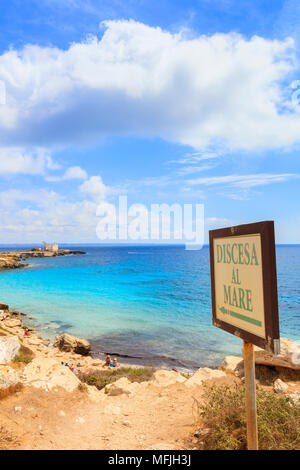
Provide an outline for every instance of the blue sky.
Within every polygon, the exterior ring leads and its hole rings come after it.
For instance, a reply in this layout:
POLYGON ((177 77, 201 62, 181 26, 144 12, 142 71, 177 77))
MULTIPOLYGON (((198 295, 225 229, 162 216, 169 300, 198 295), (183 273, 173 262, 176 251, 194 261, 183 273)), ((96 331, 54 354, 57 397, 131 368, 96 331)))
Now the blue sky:
POLYGON ((300 6, 296 0, 197 0, 123 1, 77 0, 12 0, 8 2, 1 1, 0 31, 0 117, 0 243, 53 241, 70 242, 96 242, 97 204, 116 203, 119 195, 126 194, 130 204, 175 203, 202 203, 205 207, 206 229, 270 219, 275 220, 277 243, 300 243, 299 181, 300 105, 300 81, 299 58, 300 6))

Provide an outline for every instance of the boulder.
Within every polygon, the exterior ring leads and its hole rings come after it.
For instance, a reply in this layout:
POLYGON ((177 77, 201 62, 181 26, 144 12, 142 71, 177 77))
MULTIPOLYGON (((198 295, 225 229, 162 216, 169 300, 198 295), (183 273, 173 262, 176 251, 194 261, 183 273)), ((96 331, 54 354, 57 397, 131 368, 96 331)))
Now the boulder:
POLYGON ((22 323, 19 319, 9 319, 5 320, 5 326, 11 328, 19 327, 23 324, 22 323))
POLYGON ((15 310, 11 310, 10 309, 9 314, 15 316, 19 316, 20 314, 20 312, 15 310))
POLYGON ((181 383, 186 382, 186 378, 184 377, 179 373, 174 371, 168 370, 158 370, 153 374, 152 383, 159 386, 167 386, 176 383, 181 383))
POLYGON ((274 389, 275 393, 282 394, 282 393, 286 393, 288 389, 288 385, 280 379, 279 378, 275 380, 274 385, 274 389))
POLYGON ((14 369, 7 367, 3 367, 1 368, 0 369, 0 389, 6 389, 10 387, 11 386, 15 386, 19 381, 18 375, 14 369))
POLYGON ((30 345, 35 346, 39 346, 44 344, 44 340, 39 338, 36 338, 32 337, 34 338, 29 337, 27 340, 27 343, 30 345))
POLYGON ((62 351, 69 352, 73 351, 78 354, 84 355, 88 355, 90 351, 91 347, 89 341, 67 334, 63 334, 55 337, 53 345, 58 348, 62 351))
POLYGON ((106 385, 105 388, 105 393, 111 396, 117 396, 123 394, 125 394, 130 395, 130 391, 129 387, 132 383, 125 377, 123 377, 111 384, 106 385))
POLYGON ((226 356, 222 361, 220 365, 220 368, 225 371, 233 373, 237 370, 239 370, 243 368, 243 358, 238 356, 226 356))
POLYGON ((31 386, 49 391, 58 387, 62 387, 67 391, 71 392, 78 388, 78 385, 81 383, 74 373, 67 367, 62 365, 53 359, 49 358, 35 358, 24 369, 23 373, 20 377, 23 384, 27 386, 31 386))
POLYGON ((9 310, 9 306, 7 304, 1 303, 0 304, 0 310, 9 310))
POLYGON ((206 367, 204 368, 199 368, 197 372, 190 378, 186 380, 185 385, 187 386, 202 385, 203 382, 207 380, 219 378, 227 376, 226 375, 226 373, 220 370, 215 369, 211 369, 206 367))
POLYGON ((86 385, 86 388, 82 390, 84 391, 88 390, 87 391, 88 396, 90 400, 96 403, 102 402, 106 397, 103 395, 103 391, 102 390, 98 390, 95 386, 92 386, 86 385))
POLYGON ((280 354, 276 356, 271 353, 257 347, 255 347, 255 360, 256 364, 260 364, 269 366, 280 367, 284 367, 290 369, 296 370, 300 370, 300 344, 297 343, 287 338, 281 338, 280 343, 280 354))
POLYGON ((3 337, 0 337, 0 364, 5 364, 11 361, 18 353, 21 345, 17 336, 7 336, 3 337))

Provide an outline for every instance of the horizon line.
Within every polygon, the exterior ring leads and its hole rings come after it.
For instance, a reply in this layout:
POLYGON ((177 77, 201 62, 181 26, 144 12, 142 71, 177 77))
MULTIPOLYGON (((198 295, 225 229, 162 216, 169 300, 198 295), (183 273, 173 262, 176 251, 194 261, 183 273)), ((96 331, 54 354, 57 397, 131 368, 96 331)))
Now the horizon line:
MULTIPOLYGON (((79 246, 95 246, 104 247, 108 246, 110 247, 135 246, 133 247, 143 246, 156 247, 154 246, 167 247, 184 247, 187 245, 184 243, 125 243, 117 243, 109 242, 105 243, 89 242, 54 242, 61 246, 65 245, 74 246, 72 245, 79 246)), ((36 246, 41 247, 43 244, 39 242, 34 242, 22 243, 18 242, 16 243, 0 243, 0 247, 21 246, 31 246, 35 248, 36 246)), ((300 246, 300 242, 298 243, 275 243, 275 246, 300 246)), ((208 247, 210 243, 205 243, 201 246, 208 247)))

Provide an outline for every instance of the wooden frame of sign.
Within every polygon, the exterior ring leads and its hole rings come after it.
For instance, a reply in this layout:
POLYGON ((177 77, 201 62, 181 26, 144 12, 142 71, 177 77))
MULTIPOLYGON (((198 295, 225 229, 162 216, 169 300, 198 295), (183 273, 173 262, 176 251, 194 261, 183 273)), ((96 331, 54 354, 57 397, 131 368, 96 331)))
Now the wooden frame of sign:
POLYGON ((280 345, 277 288, 274 222, 270 221, 248 224, 209 231, 210 250, 211 282, 213 325, 218 327, 248 342, 279 355, 280 345))

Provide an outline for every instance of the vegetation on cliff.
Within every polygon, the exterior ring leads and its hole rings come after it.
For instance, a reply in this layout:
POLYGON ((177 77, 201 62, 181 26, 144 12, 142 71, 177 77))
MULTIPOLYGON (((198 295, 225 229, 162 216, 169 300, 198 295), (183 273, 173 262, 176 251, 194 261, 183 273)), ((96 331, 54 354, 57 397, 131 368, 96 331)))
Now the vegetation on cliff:
POLYGON ((127 377, 129 381, 134 382, 143 382, 151 379, 155 370, 154 368, 150 367, 122 367, 117 369, 99 370, 94 370, 87 374, 79 374, 79 379, 84 383, 90 385, 94 385, 99 390, 123 377, 127 377))
MULTIPOLYGON (((245 389, 242 385, 235 388, 214 385, 208 386, 204 384, 203 403, 196 403, 200 425, 208 431, 199 435, 199 448, 209 450, 243 450, 247 448, 247 440, 245 406, 245 389)), ((257 405, 259 450, 300 450, 300 407, 287 396, 279 397, 271 391, 258 388, 257 393, 257 405)))

